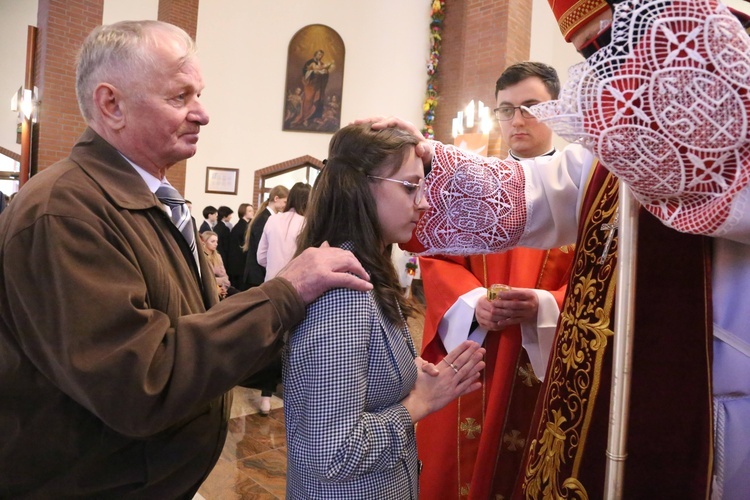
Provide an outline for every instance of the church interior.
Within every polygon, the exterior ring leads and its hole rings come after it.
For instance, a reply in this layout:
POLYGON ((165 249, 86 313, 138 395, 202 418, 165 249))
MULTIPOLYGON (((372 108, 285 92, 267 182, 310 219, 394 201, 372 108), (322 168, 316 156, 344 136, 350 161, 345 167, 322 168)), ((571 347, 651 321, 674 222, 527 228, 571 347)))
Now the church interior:
MULTIPOLYGON (((312 183, 326 158, 331 131, 310 125, 290 127, 289 106, 296 88, 289 86, 290 72, 299 71, 299 61, 290 59, 292 52, 334 43, 323 36, 300 48, 292 44, 297 34, 306 27, 320 24, 334 31, 342 40, 338 51, 323 55, 332 59, 331 95, 335 97, 331 116, 337 127, 370 116, 400 116, 444 143, 454 143, 457 113, 468 114, 468 104, 481 102, 491 109, 495 104, 495 81, 505 66, 530 59, 554 66, 564 84, 568 68, 582 60, 572 47, 561 42, 556 21, 545 0, 381 0, 373 3, 347 0, 88 0, 0 0, 0 95, 16 101, 16 108, 0 114, 0 193, 9 196, 21 189, 26 180, 66 156, 86 127, 75 100, 75 50, 93 27, 128 19, 156 19, 179 25, 195 39, 206 85, 203 97, 211 122, 202 129, 196 155, 171 167, 167 178, 193 206, 193 216, 199 224, 204 206, 261 205, 276 184, 312 183), (18 104, 20 96, 31 97, 33 110, 26 117, 18 104)), ((282 386, 277 387, 269 414, 259 413, 259 390, 236 387, 227 440, 220 459, 194 499, 279 499, 285 497, 286 453, 282 386)), ((481 118, 462 123, 465 135, 478 136, 485 155, 505 157, 507 152, 496 126, 481 130, 481 118)), ((404 267, 408 259, 397 250, 393 259, 414 302, 424 308, 419 278, 404 267)), ((410 329, 419 353, 424 317, 410 319, 410 329)), ((728 5, 750 11, 743 0, 726 0, 728 5)), ((566 142, 556 136, 555 144, 561 148, 566 142)))

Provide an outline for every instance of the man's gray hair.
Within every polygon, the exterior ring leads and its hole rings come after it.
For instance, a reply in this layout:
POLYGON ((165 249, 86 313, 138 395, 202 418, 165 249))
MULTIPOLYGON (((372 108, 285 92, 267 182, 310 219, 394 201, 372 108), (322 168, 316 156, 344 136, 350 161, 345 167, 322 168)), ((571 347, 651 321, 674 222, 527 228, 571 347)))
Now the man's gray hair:
POLYGON ((124 21, 95 28, 86 38, 78 54, 76 76, 76 93, 81 112, 87 123, 93 119, 93 93, 98 84, 105 82, 118 86, 127 86, 131 84, 146 83, 149 77, 147 73, 154 65, 152 49, 163 43, 155 34, 167 34, 170 39, 183 46, 185 51, 180 64, 195 54, 196 48, 193 40, 184 30, 171 24, 159 21, 147 20, 143 21, 124 21))

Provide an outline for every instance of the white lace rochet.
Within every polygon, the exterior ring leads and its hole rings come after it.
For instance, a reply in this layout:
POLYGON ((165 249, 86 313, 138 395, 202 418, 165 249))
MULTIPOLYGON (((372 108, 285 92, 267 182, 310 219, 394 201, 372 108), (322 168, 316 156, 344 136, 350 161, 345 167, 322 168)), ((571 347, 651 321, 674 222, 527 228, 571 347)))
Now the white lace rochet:
POLYGON ((748 112, 750 108, 750 39, 740 24, 727 8, 714 0, 631 0, 616 5, 612 28, 612 42, 585 62, 571 68, 568 81, 559 99, 534 106, 532 112, 566 140, 579 142, 594 152, 607 168, 630 185, 638 201, 668 225, 680 231, 720 236, 733 226, 729 206, 745 207, 740 191, 748 184, 749 168, 748 112))

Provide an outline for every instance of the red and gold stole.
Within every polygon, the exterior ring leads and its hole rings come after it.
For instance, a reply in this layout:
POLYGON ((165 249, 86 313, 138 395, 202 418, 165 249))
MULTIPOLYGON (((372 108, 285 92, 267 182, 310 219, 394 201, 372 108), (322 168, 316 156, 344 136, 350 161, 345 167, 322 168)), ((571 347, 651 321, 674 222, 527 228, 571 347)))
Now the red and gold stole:
MULTIPOLYGON (((679 233, 664 226, 651 215, 641 209, 639 231, 635 329, 629 427, 624 491, 627 498, 665 495, 674 498, 706 498, 709 492, 712 461, 711 384, 711 315, 709 258, 707 238, 679 233)), ((602 226, 614 222, 618 202, 618 180, 601 165, 596 166, 589 182, 582 210, 573 269, 558 327, 545 381, 537 406, 516 496, 528 498, 603 498, 609 413, 617 244, 616 238, 603 260, 608 233, 602 226)))

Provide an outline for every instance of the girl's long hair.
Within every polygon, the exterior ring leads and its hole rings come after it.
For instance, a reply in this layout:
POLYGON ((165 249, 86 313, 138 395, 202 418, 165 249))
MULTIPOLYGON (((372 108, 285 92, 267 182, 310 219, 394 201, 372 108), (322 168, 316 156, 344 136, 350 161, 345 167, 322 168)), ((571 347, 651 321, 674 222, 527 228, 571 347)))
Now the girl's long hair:
POLYGON ((345 126, 333 135, 329 147, 329 155, 326 163, 315 183, 305 219, 305 225, 298 239, 297 254, 309 247, 316 247, 326 241, 332 246, 339 246, 347 241, 353 244, 353 253, 369 273, 376 297, 388 318, 398 325, 402 325, 405 317, 413 316, 415 310, 406 299, 401 289, 397 273, 391 259, 391 245, 384 246, 378 219, 376 202, 370 190, 368 175, 391 176, 400 168, 410 148, 417 144, 418 140, 409 133, 395 128, 373 131, 369 124, 345 126))
POLYGON ((251 229, 259 219, 258 215, 260 215, 268 206, 269 202, 273 200, 277 197, 282 198, 287 198, 289 194, 289 189, 282 185, 278 185, 272 188, 267 199, 261 203, 257 210, 253 219, 246 229, 244 243, 242 249, 246 253, 249 249, 251 229))
POLYGON ((297 214, 304 216, 309 202, 311 187, 309 184, 301 182, 297 182, 292 187, 287 198, 287 202, 284 211, 287 212, 294 209, 297 214))
POLYGON ((206 256, 206 258, 212 269, 220 263, 221 256, 216 250, 209 253, 206 248, 205 244, 211 236, 216 236, 218 239, 218 234, 212 231, 205 231, 199 234, 203 244, 203 251, 206 256))

